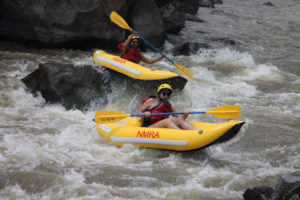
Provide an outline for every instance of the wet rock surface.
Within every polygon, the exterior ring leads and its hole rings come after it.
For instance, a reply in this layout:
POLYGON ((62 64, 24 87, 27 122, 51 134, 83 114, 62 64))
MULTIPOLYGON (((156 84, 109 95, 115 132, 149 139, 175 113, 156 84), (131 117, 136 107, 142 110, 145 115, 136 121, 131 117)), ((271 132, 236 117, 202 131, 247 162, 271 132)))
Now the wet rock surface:
POLYGON ((139 32, 148 40, 156 46, 161 46, 166 38, 166 33, 171 34, 176 34, 185 26, 186 14, 189 14, 187 18, 192 19, 191 15, 195 15, 197 13, 199 6, 204 6, 211 7, 217 3, 221 3, 214 0, 203 0, 199 2, 198 0, 170 0, 166 1, 144 0, 137 1, 131 0, 93 0, 81 1, 71 0, 61 1, 57 0, 45 1, 32 1, 28 0, 18 1, 3 0, 0 5, 0 38, 15 40, 20 41, 28 45, 48 47, 85 48, 91 48, 116 49, 116 45, 124 41, 130 32, 123 29, 112 23, 109 17, 112 11, 118 12, 129 24, 133 29, 139 32))
POLYGON ((99 99, 99 98, 105 102, 106 100, 106 92, 110 90, 109 85, 103 75, 103 74, 94 69, 93 67, 88 65, 82 66, 75 66, 72 64, 46 63, 48 64, 40 64, 38 69, 33 72, 24 78, 22 80, 30 91, 34 93, 40 92, 42 96, 47 102, 52 103, 59 103, 63 105, 66 109, 70 109, 74 108, 82 110, 94 100, 99 99))
POLYGON ((299 200, 300 198, 300 171, 297 171, 292 173, 283 175, 281 176, 279 181, 277 184, 275 189, 274 189, 270 187, 264 186, 252 188, 246 190, 243 196, 245 200, 299 200))

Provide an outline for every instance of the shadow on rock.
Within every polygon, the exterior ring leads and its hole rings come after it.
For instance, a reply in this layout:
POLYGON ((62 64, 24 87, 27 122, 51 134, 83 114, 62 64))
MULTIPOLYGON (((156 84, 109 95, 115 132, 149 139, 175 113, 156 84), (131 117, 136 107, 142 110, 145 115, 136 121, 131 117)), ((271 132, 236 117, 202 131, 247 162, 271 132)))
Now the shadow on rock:
POLYGON ((106 102, 106 94, 110 91, 110 87, 106 77, 91 66, 86 65, 84 66, 75 66, 71 64, 47 63, 49 64, 40 64, 38 69, 33 72, 21 80, 26 84, 26 85, 32 93, 37 94, 39 91, 46 102, 53 103, 59 103, 63 105, 66 109, 71 109, 75 108, 77 109, 84 110, 87 105, 92 101, 100 98, 104 102, 106 102))

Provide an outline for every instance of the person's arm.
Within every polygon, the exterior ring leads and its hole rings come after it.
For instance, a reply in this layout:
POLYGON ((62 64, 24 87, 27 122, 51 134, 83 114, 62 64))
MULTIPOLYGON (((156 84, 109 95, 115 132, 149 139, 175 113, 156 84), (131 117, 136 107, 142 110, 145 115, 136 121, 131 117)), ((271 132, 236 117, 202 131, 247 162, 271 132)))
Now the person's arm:
POLYGON ((150 117, 150 114, 152 114, 148 111, 145 110, 147 110, 150 108, 153 102, 153 99, 149 99, 142 105, 140 105, 142 106, 138 109, 137 114, 145 114, 145 117, 150 117), (147 111, 145 112, 143 111, 147 111))
POLYGON ((141 55, 141 61, 147 63, 148 64, 152 64, 160 60, 166 56, 167 55, 163 54, 159 57, 150 59, 146 57, 142 54, 141 55))
POLYGON ((183 118, 184 120, 189 116, 190 112, 191 111, 185 110, 184 113, 183 118))
MULTIPOLYGON (((181 114, 177 114, 173 116, 178 117, 185 119, 184 120, 189 116, 190 112, 191 111, 185 110, 183 115, 181 114)), ((177 112, 177 111, 174 107, 170 108, 172 109, 172 112, 177 112)))
POLYGON ((126 40, 123 44, 123 47, 122 50, 124 54, 128 49, 130 47, 128 47, 132 37, 135 35, 137 35, 137 32, 135 32, 131 34, 126 40))

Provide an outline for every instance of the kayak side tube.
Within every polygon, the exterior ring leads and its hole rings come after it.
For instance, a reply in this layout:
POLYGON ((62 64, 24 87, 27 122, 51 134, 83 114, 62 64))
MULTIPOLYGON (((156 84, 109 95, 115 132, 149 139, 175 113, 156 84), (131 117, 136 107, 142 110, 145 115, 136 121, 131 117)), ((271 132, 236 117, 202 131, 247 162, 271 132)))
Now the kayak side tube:
POLYGON ((94 62, 125 75, 132 78, 142 80, 156 80, 167 79, 175 77, 178 77, 178 74, 171 72, 168 71, 152 70, 143 66, 124 59, 114 55, 109 54, 101 50, 97 50, 93 55, 93 58, 94 62))
POLYGON ((97 124, 97 130, 101 136, 110 142, 118 146, 121 146, 125 144, 131 144, 146 148, 164 149, 178 151, 187 151, 200 149, 218 143, 227 141, 237 134, 244 123, 243 121, 230 120, 230 121, 222 123, 214 123, 190 122, 199 129, 195 130, 182 130, 163 128, 156 128, 140 127, 141 123, 139 120, 132 123, 133 118, 129 117, 116 123, 106 124, 97 124), (128 119, 131 119, 131 125, 128 125, 128 119))

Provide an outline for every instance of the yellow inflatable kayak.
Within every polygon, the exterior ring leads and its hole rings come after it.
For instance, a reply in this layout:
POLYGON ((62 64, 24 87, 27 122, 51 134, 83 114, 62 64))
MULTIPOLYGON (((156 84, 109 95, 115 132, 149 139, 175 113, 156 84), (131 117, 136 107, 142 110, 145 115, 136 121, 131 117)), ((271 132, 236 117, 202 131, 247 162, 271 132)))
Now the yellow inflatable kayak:
POLYGON ((107 68, 120 73, 124 75, 137 80, 148 81, 147 83, 149 86, 149 81, 151 81, 150 86, 155 87, 162 83, 167 83, 171 85, 176 89, 183 89, 187 81, 184 77, 182 77, 175 73, 167 71, 156 70, 152 70, 143 66, 124 59, 118 56, 112 55, 107 53, 102 50, 97 50, 93 55, 94 62, 99 64, 107 68))
POLYGON ((113 123, 105 123, 95 118, 95 120, 99 134, 108 141, 118 146, 122 146, 124 144, 130 144, 137 145, 141 147, 163 149, 179 151, 186 151, 200 149, 216 143, 226 142, 237 134, 244 123, 243 121, 232 120, 222 123, 191 122, 195 127, 200 128, 197 130, 182 130, 163 128, 157 128, 141 127, 142 123, 142 119, 138 117, 128 117, 113 123))

